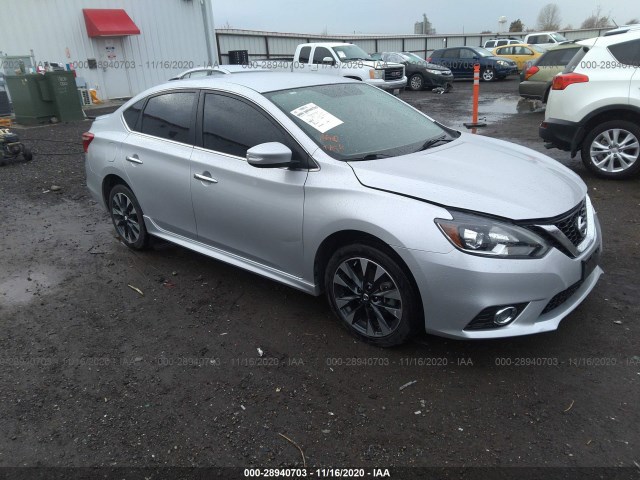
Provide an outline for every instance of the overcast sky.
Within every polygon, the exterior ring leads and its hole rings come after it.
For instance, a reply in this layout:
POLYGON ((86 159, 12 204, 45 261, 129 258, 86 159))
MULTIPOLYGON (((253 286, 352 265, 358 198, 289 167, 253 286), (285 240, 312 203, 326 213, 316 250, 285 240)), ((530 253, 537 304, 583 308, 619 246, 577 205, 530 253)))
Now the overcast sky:
MULTIPOLYGON (((438 33, 475 33, 485 30, 497 31, 498 21, 499 16, 507 16, 506 29, 511 21, 521 19, 526 27, 535 28, 536 19, 540 9, 546 3, 529 0, 445 0, 441 1, 413 0, 266 0, 213 0, 215 28, 224 28, 227 23, 233 28, 271 31, 319 34, 326 28, 329 34, 373 33, 412 34, 415 22, 421 19, 424 12, 438 33)), ((576 28, 601 4, 603 14, 610 14, 618 24, 623 24, 634 18, 640 18, 640 0, 557 0, 555 2, 560 9, 562 28, 568 24, 576 28)))

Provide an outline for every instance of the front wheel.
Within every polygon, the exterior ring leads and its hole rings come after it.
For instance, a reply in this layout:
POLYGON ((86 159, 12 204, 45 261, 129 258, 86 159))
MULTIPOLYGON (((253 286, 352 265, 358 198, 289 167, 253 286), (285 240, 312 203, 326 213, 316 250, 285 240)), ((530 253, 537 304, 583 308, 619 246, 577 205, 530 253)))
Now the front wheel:
POLYGON ((416 332, 420 319, 419 296, 408 276, 395 260, 382 251, 369 245, 357 244, 341 248, 331 257, 325 272, 325 288, 327 297, 332 310, 350 332, 359 338, 380 347, 388 347, 400 345, 416 332))
POLYGON ((581 152, 583 164, 592 172, 601 177, 613 179, 622 179, 630 177, 640 170, 640 125, 624 120, 613 120, 598 125, 589 132, 584 140, 581 152))
POLYGON ((423 77, 419 74, 417 73, 412 75, 409 79, 408 83, 409 87, 412 91, 419 91, 423 89, 424 83, 423 77))
POLYGON ((496 78, 494 70, 490 68, 486 68, 482 73, 481 75, 481 79, 486 82, 490 82, 494 80, 496 78))
POLYGON ((129 188, 121 184, 119 184, 113 187, 109 195, 109 211, 115 228, 118 234, 125 245, 131 249, 140 250, 145 248, 148 244, 149 237, 144 223, 143 212, 134 194, 129 188))

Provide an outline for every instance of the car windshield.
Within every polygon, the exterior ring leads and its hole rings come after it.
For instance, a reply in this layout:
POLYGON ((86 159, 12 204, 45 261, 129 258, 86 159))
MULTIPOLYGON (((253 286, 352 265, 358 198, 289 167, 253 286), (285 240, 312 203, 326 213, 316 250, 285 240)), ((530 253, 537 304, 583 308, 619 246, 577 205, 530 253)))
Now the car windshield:
POLYGON ((563 42, 568 40, 563 36, 560 34, 556 33, 553 33, 549 34, 552 38, 558 42, 563 42))
POLYGON ((369 54, 359 47, 355 45, 340 45, 342 46, 331 47, 341 61, 352 60, 372 60, 369 54))
POLYGON ((528 45, 528 49, 529 48, 534 51, 538 53, 544 53, 545 51, 544 49, 539 47, 535 45, 528 45))
POLYGON ((406 52, 400 54, 405 57, 409 62, 414 63, 423 63, 426 61, 414 53, 406 52))
POLYGON ((365 84, 349 83, 303 87, 266 93, 265 96, 289 117, 293 121, 326 153, 335 159, 347 161, 364 160, 405 155, 425 148, 430 140, 447 135, 447 131, 412 107, 377 88, 365 84))

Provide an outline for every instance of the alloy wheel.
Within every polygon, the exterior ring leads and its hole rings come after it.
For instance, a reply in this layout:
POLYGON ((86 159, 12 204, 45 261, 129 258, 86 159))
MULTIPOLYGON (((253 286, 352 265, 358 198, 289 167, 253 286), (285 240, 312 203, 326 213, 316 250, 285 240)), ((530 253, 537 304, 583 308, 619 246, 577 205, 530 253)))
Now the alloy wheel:
POLYGON ((333 296, 340 318, 365 337, 383 337, 392 334, 398 327, 402 318, 402 298, 397 283, 383 267, 370 259, 359 257, 355 257, 346 260, 339 265, 333 276, 333 296))
POLYGON ((590 148, 590 158, 593 165, 601 171, 611 173, 615 173, 624 171, 631 167, 637 160, 640 153, 640 143, 634 134, 624 129, 618 128, 612 128, 604 131, 597 135, 592 142, 590 148))
POLYGON ((140 226, 138 222, 138 213, 132 201, 123 193, 117 193, 113 196, 112 205, 112 214, 116 228, 120 236, 127 242, 131 244, 136 243, 140 235, 140 226))

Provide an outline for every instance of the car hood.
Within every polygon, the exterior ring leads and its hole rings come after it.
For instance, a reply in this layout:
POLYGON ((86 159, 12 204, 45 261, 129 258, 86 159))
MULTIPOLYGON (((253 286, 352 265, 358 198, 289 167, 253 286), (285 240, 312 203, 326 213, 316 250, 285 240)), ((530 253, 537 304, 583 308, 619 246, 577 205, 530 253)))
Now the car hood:
POLYGON ((479 212, 516 220, 550 218, 566 212, 577 205, 587 193, 586 185, 577 175, 551 158, 524 147, 494 139, 463 133, 458 139, 443 146, 404 156, 367 161, 349 162, 360 183, 368 187, 412 197, 448 207, 479 212))

